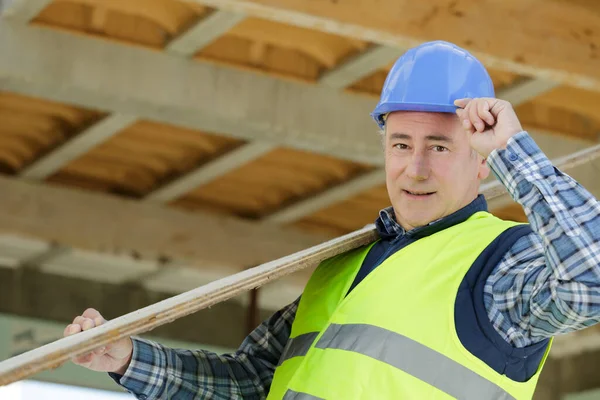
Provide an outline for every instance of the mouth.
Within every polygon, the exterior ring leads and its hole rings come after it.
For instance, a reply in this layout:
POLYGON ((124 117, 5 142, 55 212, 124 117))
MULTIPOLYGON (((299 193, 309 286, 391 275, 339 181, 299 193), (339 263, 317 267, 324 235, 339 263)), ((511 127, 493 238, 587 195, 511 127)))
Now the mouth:
POLYGON ((430 196, 436 193, 437 192, 433 192, 415 191, 403 190, 404 193, 407 194, 412 197, 421 198, 425 198, 430 196))

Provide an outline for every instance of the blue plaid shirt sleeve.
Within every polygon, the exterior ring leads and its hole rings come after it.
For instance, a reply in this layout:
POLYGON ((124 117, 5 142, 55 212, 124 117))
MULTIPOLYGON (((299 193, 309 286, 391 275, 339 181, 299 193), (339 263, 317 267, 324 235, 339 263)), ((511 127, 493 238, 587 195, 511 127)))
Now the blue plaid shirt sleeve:
POLYGON ((235 353, 222 355, 202 350, 193 350, 171 349, 154 342, 137 337, 133 338, 134 349, 130 364, 124 376, 109 374, 115 381, 138 399, 144 400, 157 399, 228 399, 262 399, 266 398, 280 356, 291 332, 291 326, 295 316, 299 300, 299 299, 278 311, 256 328, 243 342, 235 353))
POLYGON ((518 347, 523 347, 553 336, 585 328, 600 321, 600 202, 576 181, 553 166, 531 137, 524 131, 509 140, 506 149, 493 151, 487 161, 496 176, 504 185, 514 200, 522 205, 534 232, 518 240, 487 279, 484 291, 484 301, 489 317, 497 331, 510 343, 518 347))

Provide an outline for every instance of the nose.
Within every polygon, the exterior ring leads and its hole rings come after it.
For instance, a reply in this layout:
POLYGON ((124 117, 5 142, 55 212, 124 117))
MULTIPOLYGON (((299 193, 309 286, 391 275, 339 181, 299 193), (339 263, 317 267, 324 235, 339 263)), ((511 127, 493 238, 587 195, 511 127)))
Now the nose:
POLYGON ((427 159, 427 157, 422 154, 418 153, 414 153, 407 167, 406 172, 407 176, 412 179, 421 181, 428 179, 430 171, 429 162, 427 159))

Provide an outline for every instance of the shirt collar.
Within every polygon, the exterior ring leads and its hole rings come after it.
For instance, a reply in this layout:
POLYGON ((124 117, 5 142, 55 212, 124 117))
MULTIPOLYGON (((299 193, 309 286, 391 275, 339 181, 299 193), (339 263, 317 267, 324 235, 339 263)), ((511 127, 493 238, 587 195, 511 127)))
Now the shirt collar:
POLYGON ((439 219, 421 227, 415 228, 407 232, 397 223, 393 207, 386 208, 380 211, 379 216, 375 223, 379 236, 385 240, 390 240, 405 234, 416 238, 428 236, 457 224, 465 221, 477 212, 488 211, 487 204, 484 196, 480 194, 469 204, 453 213, 439 219))

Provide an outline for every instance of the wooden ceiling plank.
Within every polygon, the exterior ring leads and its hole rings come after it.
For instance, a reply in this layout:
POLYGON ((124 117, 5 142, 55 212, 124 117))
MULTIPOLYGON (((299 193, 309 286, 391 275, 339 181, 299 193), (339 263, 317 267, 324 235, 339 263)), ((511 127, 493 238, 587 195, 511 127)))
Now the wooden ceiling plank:
POLYGON ((492 0, 483 0, 479 2, 435 0, 424 2, 417 2, 406 0, 380 0, 375 7, 371 0, 355 0, 340 2, 308 2, 304 0, 289 0, 283 3, 279 0, 190 0, 209 6, 288 24, 401 48, 409 48, 428 40, 442 38, 466 47, 490 68, 509 71, 520 75, 555 81, 565 85, 600 91, 600 32, 597 28, 600 24, 600 16, 566 2, 549 2, 540 0, 503 2, 492 0), (514 29, 516 25, 525 29, 514 29), (537 18, 530 18, 533 12, 537 18))
POLYGON ((42 180, 53 174, 72 161, 81 156, 97 145, 105 141, 136 121, 137 118, 128 115, 118 114, 112 114, 91 126, 55 150, 51 152, 35 162, 20 173, 20 177, 31 180, 42 180))
POLYGON ((378 169, 359 176, 344 183, 327 190, 322 193, 291 205, 276 212, 260 220, 268 223, 285 224, 294 222, 301 219, 322 209, 377 186, 385 183, 385 173, 383 169, 378 169))
POLYGON ((198 52, 231 29, 241 21, 247 17, 243 14, 217 10, 198 22, 185 32, 171 41, 166 47, 166 51, 172 54, 186 57, 190 57, 198 52))
POLYGON ((204 184, 205 184, 262 156, 274 149, 273 145, 263 142, 253 142, 242 146, 188 173, 158 189, 146 196, 144 200, 148 202, 157 203, 166 203, 183 195, 204 184))
POLYGON ((326 86, 338 89, 342 89, 347 87, 359 80, 375 72, 396 60, 404 51, 396 47, 377 45, 349 59, 335 68, 328 71, 320 77, 319 83, 326 86))
POLYGON ((0 2, 0 13, 3 17, 19 23, 26 24, 32 20, 45 8, 54 0, 5 0, 0 2))

